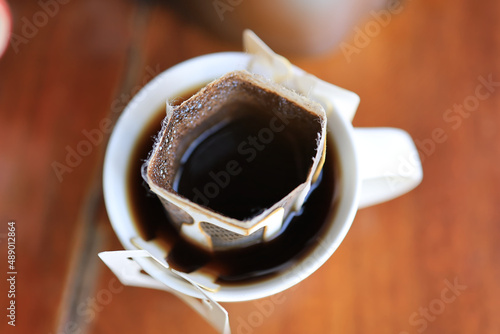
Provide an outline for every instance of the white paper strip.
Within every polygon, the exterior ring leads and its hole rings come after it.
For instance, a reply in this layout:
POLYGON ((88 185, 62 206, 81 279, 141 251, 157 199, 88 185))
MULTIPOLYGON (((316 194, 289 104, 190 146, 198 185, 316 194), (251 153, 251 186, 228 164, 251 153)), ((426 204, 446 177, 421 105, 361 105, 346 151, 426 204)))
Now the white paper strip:
POLYGON ((284 57, 277 54, 270 48, 254 33, 250 30, 245 30, 243 36, 244 48, 250 54, 254 55, 247 68, 249 72, 260 74, 321 104, 325 110, 327 115, 334 110, 338 111, 347 121, 352 121, 360 101, 359 95, 322 80, 317 77, 295 67, 284 57))
POLYGON ((148 250, 126 250, 118 251, 102 252, 98 254, 101 259, 111 270, 115 274, 122 284, 129 286, 144 287, 166 291, 175 295, 191 307, 198 313, 219 332, 223 334, 229 334, 231 333, 227 311, 207 294, 189 275, 170 268, 164 260, 155 258, 148 250), (196 289, 197 289, 204 298, 199 299, 183 294, 172 289, 162 282, 162 277, 152 277, 142 272, 143 268, 138 263, 137 259, 147 259, 154 260, 166 270, 189 283, 196 289))

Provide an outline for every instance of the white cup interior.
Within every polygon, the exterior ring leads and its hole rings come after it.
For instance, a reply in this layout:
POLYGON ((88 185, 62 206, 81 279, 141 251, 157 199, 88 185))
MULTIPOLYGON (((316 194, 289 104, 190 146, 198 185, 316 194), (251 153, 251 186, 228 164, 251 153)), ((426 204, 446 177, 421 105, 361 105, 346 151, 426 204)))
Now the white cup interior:
MULTIPOLYGON (((251 56, 240 52, 226 52, 206 55, 188 60, 165 71, 151 81, 133 98, 120 117, 113 131, 107 148, 104 165, 103 182, 105 203, 112 226, 125 249, 138 249, 129 241, 139 235, 127 198, 127 167, 137 139, 156 112, 168 99, 177 97, 196 86, 213 80, 231 71, 246 68, 251 56)), ((332 137, 335 145, 339 162, 335 163, 340 168, 339 187, 340 195, 330 224, 309 254, 295 265, 279 275, 274 275, 270 278, 257 281, 252 283, 224 286, 216 293, 209 293, 214 300, 225 302, 243 301, 261 298, 283 291, 298 283, 310 275, 322 265, 338 247, 349 230, 358 206, 359 183, 358 170, 353 140, 352 125, 335 112, 328 115, 328 135, 332 137)), ((173 275, 168 275, 168 284, 170 288, 193 297, 202 297, 189 283, 173 275)), ((147 273, 162 270, 152 262, 140 263, 147 273)), ((299 68, 294 67, 294 71, 302 72, 299 68)))

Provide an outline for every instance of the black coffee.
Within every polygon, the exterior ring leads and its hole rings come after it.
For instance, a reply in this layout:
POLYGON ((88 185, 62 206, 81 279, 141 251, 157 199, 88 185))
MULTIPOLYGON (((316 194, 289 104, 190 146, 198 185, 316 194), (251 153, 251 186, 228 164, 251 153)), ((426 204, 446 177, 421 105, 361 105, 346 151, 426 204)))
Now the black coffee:
POLYGON ((253 217, 283 198, 306 179, 313 162, 315 151, 317 133, 320 129, 319 122, 307 125, 297 119, 285 117, 253 105, 238 103, 227 107, 236 111, 236 115, 206 132, 195 141, 183 156, 180 168, 176 176, 174 190, 181 195, 197 203, 227 216, 242 220, 253 217))
MULTIPOLYGON (((314 150, 314 143, 307 145, 297 136, 292 135, 300 125, 291 122, 292 126, 273 133, 273 139, 258 134, 262 129, 267 128, 275 115, 243 104, 240 116, 207 133, 187 151, 183 160, 183 167, 179 173, 175 187, 177 192, 214 210, 235 218, 247 218, 279 200, 305 179, 313 157, 310 153, 304 158, 303 152, 314 150), (241 189, 246 189, 245 193, 241 194, 241 189)), ((337 172, 334 163, 336 156, 332 145, 327 145, 326 161, 321 176, 309 198, 297 216, 289 217, 281 234, 272 241, 234 250, 209 252, 201 249, 184 239, 168 220, 161 202, 141 177, 141 167, 152 148, 154 136, 159 132, 164 113, 163 108, 145 129, 134 150, 128 169, 128 198, 133 216, 145 240, 159 238, 172 247, 166 260, 172 267, 180 271, 189 272, 202 268, 217 275, 219 283, 237 283, 255 279, 263 279, 287 269, 308 253, 334 213, 337 172)), ((273 121, 277 128, 282 128, 277 121, 273 121)))

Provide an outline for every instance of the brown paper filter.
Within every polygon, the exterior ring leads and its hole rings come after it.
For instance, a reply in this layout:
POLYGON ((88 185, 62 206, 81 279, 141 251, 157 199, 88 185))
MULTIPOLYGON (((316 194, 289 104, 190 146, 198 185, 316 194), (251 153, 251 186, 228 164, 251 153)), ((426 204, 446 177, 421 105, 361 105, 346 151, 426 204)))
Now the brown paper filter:
POLYGON ((213 250, 223 250, 268 241, 279 235, 287 218, 300 209, 318 176, 324 161, 326 138, 326 118, 324 109, 317 103, 260 76, 243 71, 234 71, 211 83, 179 106, 173 107, 167 104, 167 113, 162 130, 151 155, 143 170, 143 176, 152 190, 161 200, 172 222, 187 239, 206 249, 213 250))

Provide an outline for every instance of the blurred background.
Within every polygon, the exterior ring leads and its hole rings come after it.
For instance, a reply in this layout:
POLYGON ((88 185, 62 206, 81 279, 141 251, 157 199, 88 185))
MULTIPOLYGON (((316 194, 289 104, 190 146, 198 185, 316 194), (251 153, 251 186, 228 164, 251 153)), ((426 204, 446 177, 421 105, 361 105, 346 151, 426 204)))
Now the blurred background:
POLYGON ((424 181, 416 190, 395 200, 359 211, 350 231, 340 248, 320 270, 294 288, 281 294, 279 298, 234 304, 222 304, 229 312, 233 333, 500 333, 500 167, 500 3, 493 0, 413 0, 390 2, 379 0, 336 1, 192 0, 188 1, 90 0, 9 0, 10 13, 0 0, 0 48, 6 47, 0 62, 0 273, 8 278, 8 222, 16 222, 16 298, 8 297, 10 286, 4 277, 0 282, 0 333, 216 333, 207 323, 176 297, 163 292, 122 286, 96 256, 99 251, 122 249, 111 228, 102 201, 101 172, 108 131, 103 129, 103 121, 115 121, 131 97, 146 83, 162 71, 189 58, 213 52, 241 51, 241 29, 251 28, 273 48, 306 71, 360 95, 361 103, 353 124, 358 127, 392 126, 408 130, 418 146, 424 170, 424 181), (87 132, 99 128, 104 136, 82 151, 87 132), (10 326, 7 307, 16 299, 16 327, 10 326), (77 160, 67 158, 72 149, 84 152, 77 160))

